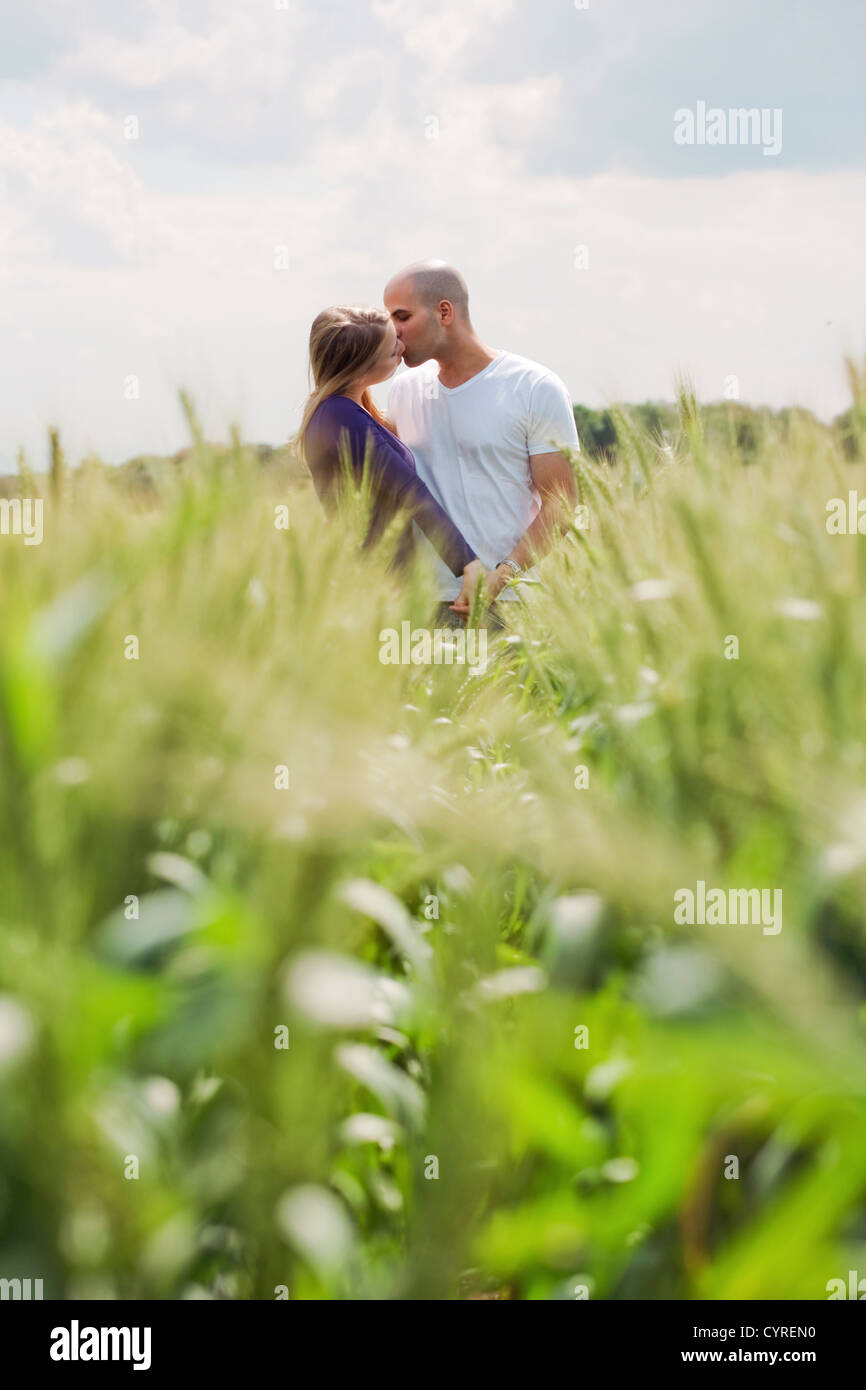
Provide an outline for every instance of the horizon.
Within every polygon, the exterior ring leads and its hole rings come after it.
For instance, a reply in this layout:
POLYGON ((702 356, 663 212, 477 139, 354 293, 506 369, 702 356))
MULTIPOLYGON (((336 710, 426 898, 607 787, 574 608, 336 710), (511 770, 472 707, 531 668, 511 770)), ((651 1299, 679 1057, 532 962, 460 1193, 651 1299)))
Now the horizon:
MULTIPOLYGON (((50 471, 50 449, 49 430, 56 429, 67 467, 74 470, 91 458, 110 467, 123 467, 142 458, 174 458, 192 448, 188 435, 185 442, 163 451, 140 451, 119 459, 107 458, 101 455, 85 454, 71 460, 65 447, 62 426, 56 423, 46 427, 46 467, 34 466, 28 456, 28 472, 38 476, 50 471)), ((789 404, 776 407, 769 404, 727 399, 697 400, 701 410, 717 407, 733 407, 755 414, 769 413, 774 416, 787 412, 802 412, 823 427, 832 430, 851 408, 852 402, 844 409, 828 419, 801 405, 789 404)), ((572 400, 573 409, 585 409, 600 414, 618 407, 631 410, 647 407, 664 407, 677 412, 676 399, 659 397, 640 401, 613 401, 596 406, 588 406, 582 401, 572 400)), ((276 443, 270 440, 246 438, 242 434, 241 443, 254 449, 269 448, 276 452, 291 447, 292 437, 276 443)), ((210 448, 230 447, 231 440, 206 437, 203 442, 210 448)), ((20 476, 17 457, 13 468, 8 472, 0 471, 0 480, 20 476)), ((375 399, 382 388, 376 386, 371 392, 375 399)))

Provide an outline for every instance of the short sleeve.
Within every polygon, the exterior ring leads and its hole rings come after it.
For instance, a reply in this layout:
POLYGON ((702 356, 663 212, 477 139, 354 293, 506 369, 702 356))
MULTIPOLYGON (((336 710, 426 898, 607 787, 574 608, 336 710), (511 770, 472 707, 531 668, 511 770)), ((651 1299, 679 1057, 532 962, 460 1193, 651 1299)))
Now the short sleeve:
POLYGON ((551 372, 537 380, 531 390, 527 428, 527 447, 529 455, 554 452, 563 447, 579 453, 580 447, 571 400, 563 382, 551 372))

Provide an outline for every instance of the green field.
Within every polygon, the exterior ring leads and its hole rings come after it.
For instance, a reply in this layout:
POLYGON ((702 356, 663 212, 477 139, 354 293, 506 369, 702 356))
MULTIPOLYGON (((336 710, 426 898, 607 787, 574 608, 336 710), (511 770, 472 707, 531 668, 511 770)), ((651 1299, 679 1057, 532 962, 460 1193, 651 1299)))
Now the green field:
POLYGON ((616 460, 574 459, 584 514, 523 595, 506 636, 490 636, 487 667, 380 663, 382 630, 428 626, 433 594, 420 567, 402 587, 385 572, 386 552, 358 558, 362 502, 329 525, 309 487, 287 481, 239 442, 215 452, 189 415, 195 444, 180 465, 143 465, 135 483, 99 463, 25 484, 45 495, 43 544, 0 535, 0 883, 0 1278, 43 1278, 46 1298, 411 1299, 827 1299, 826 1282, 866 1268, 866 943, 863 904, 866 881, 866 539, 827 532, 827 501, 866 491, 865 383, 852 371, 855 399, 845 440, 797 415, 744 441, 737 428, 707 430, 687 389, 667 438, 618 410, 616 460), (697 887, 781 893, 782 926, 675 922, 675 893, 697 887))

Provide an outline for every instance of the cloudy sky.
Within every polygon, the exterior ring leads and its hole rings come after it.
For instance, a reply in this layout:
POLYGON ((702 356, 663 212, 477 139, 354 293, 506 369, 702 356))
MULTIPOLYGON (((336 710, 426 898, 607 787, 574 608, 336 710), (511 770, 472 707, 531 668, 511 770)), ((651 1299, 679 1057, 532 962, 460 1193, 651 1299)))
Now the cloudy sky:
POLYGON ((702 399, 721 399, 732 376, 744 401, 806 404, 828 418, 848 404, 841 358, 866 351, 866 106, 862 94, 865 0, 464 0, 123 0, 3 0, 0 56, 0 472, 12 468, 19 444, 43 467, 47 425, 58 422, 73 461, 91 447, 113 461, 186 443, 176 390, 191 389, 212 438, 224 438, 233 419, 250 439, 280 443, 294 430, 306 389, 306 338, 314 313, 329 303, 380 303, 385 280, 405 262, 434 254, 456 262, 469 280, 473 318, 484 342, 545 362, 563 377, 576 401, 670 397, 677 370, 691 371, 702 399), (699 105, 766 110, 782 142, 732 143, 729 120, 701 144, 699 105), (695 144, 677 143, 675 113, 693 111, 695 144))

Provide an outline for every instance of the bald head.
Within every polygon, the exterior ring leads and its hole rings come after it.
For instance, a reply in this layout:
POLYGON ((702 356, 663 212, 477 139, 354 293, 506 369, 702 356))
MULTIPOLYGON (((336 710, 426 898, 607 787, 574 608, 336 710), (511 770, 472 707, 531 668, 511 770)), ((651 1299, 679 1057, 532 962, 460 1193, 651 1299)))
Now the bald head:
POLYGON ((468 287, 463 277, 455 267, 443 261, 433 259, 415 262, 393 276, 386 289, 386 299, 390 290, 408 286, 424 307, 434 310, 444 300, 450 302, 459 316, 468 320, 468 287))
POLYGON ((454 267, 441 260, 424 260, 409 265, 392 277, 385 289, 384 300, 403 348, 403 361, 411 368, 436 356, 440 361, 458 344, 475 338, 468 312, 468 291, 465 280, 454 267))

